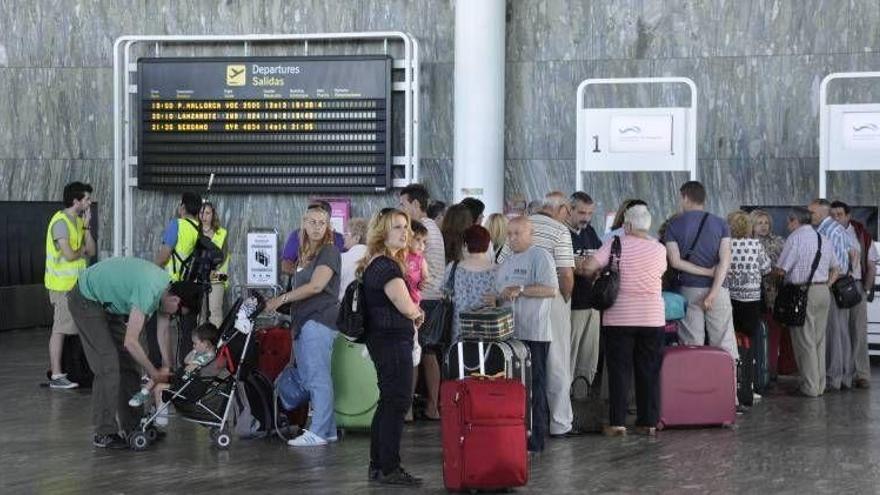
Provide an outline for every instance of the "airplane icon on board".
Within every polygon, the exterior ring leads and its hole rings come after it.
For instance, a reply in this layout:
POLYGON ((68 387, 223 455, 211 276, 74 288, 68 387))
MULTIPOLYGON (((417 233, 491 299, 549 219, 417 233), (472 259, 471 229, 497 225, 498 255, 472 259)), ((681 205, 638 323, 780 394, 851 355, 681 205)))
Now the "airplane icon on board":
POLYGON ((244 86, 246 83, 246 69, 245 65, 228 65, 226 69, 226 86, 244 86))

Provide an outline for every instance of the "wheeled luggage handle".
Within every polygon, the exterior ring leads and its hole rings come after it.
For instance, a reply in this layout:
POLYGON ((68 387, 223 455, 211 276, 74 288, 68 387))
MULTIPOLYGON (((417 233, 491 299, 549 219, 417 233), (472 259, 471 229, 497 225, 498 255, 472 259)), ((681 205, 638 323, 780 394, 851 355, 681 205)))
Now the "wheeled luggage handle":
MULTIPOLYGON (((467 368, 464 363, 463 340, 456 343, 458 358, 459 378, 462 379, 466 377, 465 370, 466 369, 471 372, 472 368, 467 368)), ((486 357, 485 353, 484 344, 482 341, 477 341, 478 347, 479 363, 478 367, 480 375, 486 375, 485 368, 485 361, 486 357)))

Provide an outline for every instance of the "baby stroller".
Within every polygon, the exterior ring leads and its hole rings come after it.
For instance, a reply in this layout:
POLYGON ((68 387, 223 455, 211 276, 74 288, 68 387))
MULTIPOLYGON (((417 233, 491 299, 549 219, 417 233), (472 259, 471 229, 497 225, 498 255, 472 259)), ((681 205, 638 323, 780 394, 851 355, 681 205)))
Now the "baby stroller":
POLYGON ((265 307, 265 301, 258 293, 253 292, 246 298, 239 297, 227 313, 220 327, 220 336, 214 360, 182 376, 173 378, 170 389, 163 391, 163 403, 157 406, 154 412, 147 414, 141 419, 140 424, 129 436, 130 447, 136 451, 146 450, 159 437, 155 422, 157 417, 167 412, 170 404, 174 404, 176 412, 184 419, 210 428, 212 441, 221 449, 227 449, 231 442, 230 431, 233 405, 240 383, 255 367, 257 353, 252 332, 253 322, 265 307), (200 376, 201 369, 219 360, 223 360, 222 365, 227 373, 216 376, 200 376))

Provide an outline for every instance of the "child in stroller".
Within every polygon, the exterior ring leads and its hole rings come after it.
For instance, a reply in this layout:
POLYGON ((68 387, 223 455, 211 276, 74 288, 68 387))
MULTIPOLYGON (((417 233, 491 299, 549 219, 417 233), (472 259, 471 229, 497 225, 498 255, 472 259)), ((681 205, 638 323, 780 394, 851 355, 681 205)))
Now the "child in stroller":
MULTIPOLYGON (((129 401, 129 407, 141 407, 150 398, 151 392, 157 408, 162 408, 163 401, 162 392, 171 388, 178 388, 195 373, 202 377, 214 377, 222 374, 225 370, 223 359, 216 359, 216 348, 220 336, 218 328, 211 323, 207 322, 194 329, 192 336, 193 349, 184 359, 184 367, 175 373, 173 384, 165 383, 155 383, 146 377, 140 391, 135 394, 129 401)), ((168 423, 167 415, 163 414, 156 417, 156 424, 164 427, 168 423)))
MULTIPOLYGON (((160 436, 156 426, 158 417, 165 415, 170 404, 174 405, 178 415, 188 421, 203 425, 211 429, 211 437, 218 447, 224 449, 231 443, 230 428, 232 404, 241 380, 247 377, 252 367, 246 363, 255 360, 256 348, 252 332, 254 319, 263 311, 264 299, 257 293, 252 293, 246 299, 239 297, 227 313, 218 331, 219 336, 213 349, 214 357, 203 367, 197 364, 188 372, 189 365, 168 385, 159 384, 153 388, 158 389, 162 395, 157 402, 155 412, 145 415, 139 425, 129 436, 130 447, 134 450, 144 450, 160 436)), ((201 335, 199 341, 212 340, 198 330, 194 333, 194 353, 192 363, 206 361, 208 353, 197 359, 199 352, 209 353, 212 348, 196 342, 195 335, 201 335)), ((209 329, 214 325, 206 324, 199 327, 209 329)))

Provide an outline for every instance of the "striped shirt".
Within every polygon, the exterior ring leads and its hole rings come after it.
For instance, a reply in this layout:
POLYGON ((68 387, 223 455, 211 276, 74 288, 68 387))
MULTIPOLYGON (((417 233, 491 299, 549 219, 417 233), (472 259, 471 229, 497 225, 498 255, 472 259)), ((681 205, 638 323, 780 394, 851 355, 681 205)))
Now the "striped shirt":
MULTIPOLYGON (((545 250, 551 255, 556 268, 574 268, 575 265, 571 237, 567 226, 545 214, 539 213, 529 217, 533 225, 533 240, 532 244, 545 250)), ((512 255, 512 250, 506 244, 499 255, 499 263, 503 263, 506 258, 512 255)))
POLYGON ((809 225, 802 225, 790 234, 777 261, 777 267, 786 272, 785 281, 792 284, 823 283, 829 281, 829 269, 838 267, 831 244, 826 237, 822 236, 822 241, 820 261, 812 280, 808 281, 814 259, 817 251, 819 234, 809 225))
MULTIPOLYGON (((662 277, 667 268, 667 257, 665 247, 655 240, 629 235, 621 237, 621 254, 619 267, 620 281, 619 292, 615 303, 601 315, 603 326, 623 326, 662 327, 665 323, 665 314, 662 294, 662 277)), ((609 263, 613 237, 596 252, 595 259, 602 267, 609 263)))
POLYGON ((815 230, 828 239, 832 247, 834 256, 841 273, 846 273, 849 268, 849 259, 848 252, 852 246, 849 238, 844 227, 830 217, 826 217, 815 230))
POLYGON ((434 220, 426 217, 419 221, 426 227, 428 233, 424 255, 428 266, 428 270, 430 278, 429 283, 425 284, 422 290, 422 296, 423 300, 435 301, 441 299, 442 295, 443 280, 443 276, 445 268, 445 255, 443 238, 440 230, 434 220))

